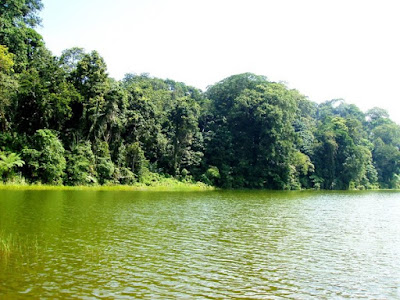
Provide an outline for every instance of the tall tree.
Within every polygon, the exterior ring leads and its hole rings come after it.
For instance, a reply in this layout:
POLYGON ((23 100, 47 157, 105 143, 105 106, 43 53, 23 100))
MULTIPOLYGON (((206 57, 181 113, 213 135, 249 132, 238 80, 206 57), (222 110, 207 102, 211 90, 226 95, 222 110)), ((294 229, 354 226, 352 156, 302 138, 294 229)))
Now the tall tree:
POLYGON ((376 122, 379 123, 383 123, 372 130, 372 139, 374 144, 373 157, 375 166, 378 172, 379 180, 382 187, 389 188, 398 188, 400 185, 399 177, 398 176, 400 172, 400 126, 392 122, 376 122))
POLYGON ((38 13, 43 7, 41 0, 3 0, 0 4, 0 44, 6 45, 9 48, 10 52, 16 55, 15 61, 16 63, 16 71, 21 71, 27 67, 38 49, 45 47, 42 38, 33 28, 40 23, 40 19, 38 13))
POLYGON ((284 188, 287 182, 289 174, 289 162, 288 157, 293 148, 294 135, 292 123, 296 109, 297 93, 289 90, 282 84, 269 82, 263 77, 247 73, 228 78, 210 88, 207 93, 213 103, 212 109, 214 118, 210 129, 213 133, 209 135, 210 139, 207 143, 206 158, 209 164, 217 167, 220 171, 221 181, 224 186, 249 187, 284 188))
POLYGON ((199 165, 202 155, 199 151, 195 151, 192 147, 194 140, 199 129, 198 128, 199 106, 192 98, 187 97, 177 98, 174 105, 168 113, 168 124, 166 128, 167 132, 167 136, 169 139, 168 159, 170 172, 174 175, 180 174, 182 167, 190 167, 194 165, 199 165))
POLYGON ((13 59, 14 55, 8 51, 8 48, 0 44, 0 130, 4 131, 8 129, 9 121, 11 121, 7 117, 7 110, 11 103, 12 97, 16 94, 17 82, 13 75, 13 67, 14 63, 13 59))
POLYGON ((61 142, 58 137, 58 133, 47 129, 40 129, 32 136, 30 148, 23 149, 23 157, 26 165, 24 173, 30 180, 37 181, 44 183, 57 184, 61 184, 64 176, 64 172, 66 165, 66 161, 64 156, 65 150, 61 142))
MULTIPOLYGON (((105 95, 110 88, 110 82, 108 78, 106 65, 103 58, 96 51, 92 51, 91 53, 83 55, 82 59, 77 64, 76 69, 73 70, 70 75, 70 80, 83 98, 82 103, 76 103, 73 113, 80 122, 75 130, 81 134, 83 139, 94 141, 101 135, 99 123, 104 112, 105 102, 105 95)), ((76 126, 78 124, 72 124, 76 126)))
POLYGON ((52 56, 50 52, 44 49, 35 55, 35 60, 31 63, 31 67, 23 71, 19 76, 19 90, 15 98, 13 105, 13 115, 14 123, 19 132, 25 132, 32 135, 36 130, 45 128, 60 131, 65 131, 64 125, 72 116, 71 103, 79 102, 81 97, 72 84, 67 81, 62 70, 60 69, 56 58, 52 56))

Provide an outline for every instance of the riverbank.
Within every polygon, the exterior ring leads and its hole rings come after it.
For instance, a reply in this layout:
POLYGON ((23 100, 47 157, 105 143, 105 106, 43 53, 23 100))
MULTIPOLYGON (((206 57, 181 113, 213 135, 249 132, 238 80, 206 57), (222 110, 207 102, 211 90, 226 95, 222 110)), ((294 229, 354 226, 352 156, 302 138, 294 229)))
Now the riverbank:
MULTIPOLYGON (((35 183, 31 184, 25 183, 4 183, 0 182, 0 190, 73 190, 82 191, 86 190, 91 191, 205 191, 222 190, 245 191, 268 191, 261 189, 223 189, 213 186, 207 185, 202 182, 190 182, 180 181, 173 179, 166 179, 162 181, 156 181, 149 184, 139 183, 131 185, 120 185, 116 184, 102 185, 80 185, 76 186, 54 185, 35 183)), ((386 191, 399 192, 400 189, 395 189, 376 188, 372 189, 367 189, 359 190, 355 189, 345 190, 334 190, 312 189, 290 190, 292 191, 313 191, 336 192, 347 192, 374 191, 381 192, 386 191)), ((284 191, 282 190, 268 190, 271 191, 284 191)))
POLYGON ((155 182, 148 184, 137 183, 133 185, 102 185, 80 186, 49 185, 37 184, 26 184, 4 183, 0 183, 0 190, 79 190, 102 191, 196 191, 215 190, 216 188, 205 184, 201 182, 183 182, 175 180, 164 180, 160 182, 155 182))

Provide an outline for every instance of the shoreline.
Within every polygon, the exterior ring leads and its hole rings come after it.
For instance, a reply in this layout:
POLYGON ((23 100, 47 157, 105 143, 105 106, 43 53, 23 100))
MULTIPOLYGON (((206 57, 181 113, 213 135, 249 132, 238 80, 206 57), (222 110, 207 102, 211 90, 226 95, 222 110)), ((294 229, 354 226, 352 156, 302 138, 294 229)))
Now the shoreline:
POLYGON ((147 185, 143 184, 131 185, 105 185, 83 186, 50 185, 34 184, 31 185, 27 184, 0 184, 0 190, 24 190, 47 191, 67 190, 74 191, 206 191, 217 190, 217 188, 200 183, 176 183, 174 184, 163 184, 147 185))
POLYGON ((308 192, 312 191, 319 192, 371 192, 375 191, 378 192, 382 191, 395 192, 399 192, 399 189, 376 189, 354 190, 325 190, 321 189, 317 190, 313 189, 289 190, 279 190, 257 189, 225 189, 207 185, 200 182, 194 183, 180 182, 178 183, 170 184, 156 183, 153 185, 140 184, 130 185, 97 185, 87 186, 83 185, 77 186, 55 185, 39 184, 22 184, 0 183, 0 190, 22 190, 45 191, 55 191, 59 190, 72 191, 270 191, 274 192, 278 191, 293 192, 308 192))

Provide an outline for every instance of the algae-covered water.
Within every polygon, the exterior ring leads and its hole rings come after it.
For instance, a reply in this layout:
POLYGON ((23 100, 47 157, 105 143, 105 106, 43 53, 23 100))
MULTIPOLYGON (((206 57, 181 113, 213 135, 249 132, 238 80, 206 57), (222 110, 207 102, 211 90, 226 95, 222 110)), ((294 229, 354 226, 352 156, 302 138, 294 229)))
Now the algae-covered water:
POLYGON ((298 192, 234 191, 181 192, 54 191, 0 190, 0 298, 69 298, 92 299, 104 298, 191 299, 251 299, 368 298, 389 299, 400 298, 400 192, 298 192))

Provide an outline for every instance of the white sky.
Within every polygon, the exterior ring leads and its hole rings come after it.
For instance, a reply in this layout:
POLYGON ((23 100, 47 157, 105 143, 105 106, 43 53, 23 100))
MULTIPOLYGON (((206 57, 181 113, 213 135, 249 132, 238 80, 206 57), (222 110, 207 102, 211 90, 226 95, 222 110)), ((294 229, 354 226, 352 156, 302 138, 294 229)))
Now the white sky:
POLYGON ((400 0, 187 0, 42 0, 45 7, 41 14, 44 26, 38 30, 43 36, 49 49, 57 56, 65 49, 76 46, 83 47, 88 51, 97 50, 105 58, 110 76, 120 80, 127 73, 148 73, 156 77, 173 79, 203 89, 231 75, 248 72, 265 75, 272 81, 283 81, 307 96, 313 101, 320 102, 336 98, 344 98, 346 102, 355 104, 364 110, 377 106, 388 110, 393 120, 400 124, 400 0))

